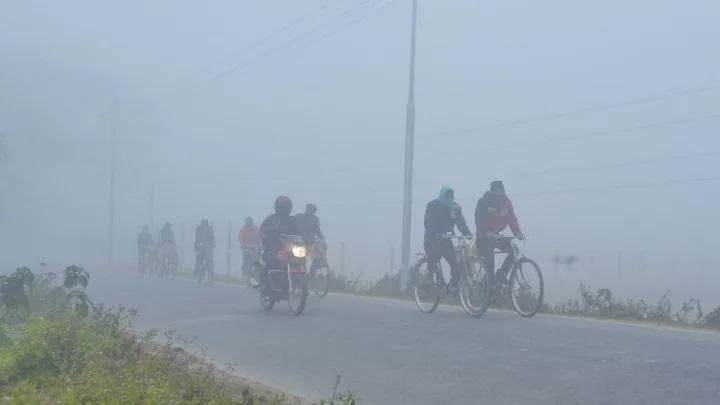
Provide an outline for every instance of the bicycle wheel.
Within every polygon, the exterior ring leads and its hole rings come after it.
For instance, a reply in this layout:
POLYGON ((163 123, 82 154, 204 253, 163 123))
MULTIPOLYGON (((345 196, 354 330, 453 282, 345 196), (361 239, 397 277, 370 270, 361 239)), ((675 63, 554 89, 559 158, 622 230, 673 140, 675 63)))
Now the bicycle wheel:
POLYGON ((414 295, 416 304, 419 310, 424 313, 431 313, 435 311, 438 305, 442 295, 442 287, 436 281, 434 275, 430 274, 428 267, 426 258, 421 258, 412 269, 414 284, 414 295))
POLYGON ((288 302, 291 313, 295 316, 301 315, 305 307, 308 294, 307 274, 303 273, 301 274, 295 274, 288 268, 288 302))
POLYGON ((535 315, 540 308, 543 302, 544 292, 544 283, 542 274, 538 265, 530 259, 522 258, 518 262, 511 274, 510 281, 510 294, 513 306, 517 313, 524 317, 531 317, 535 315))
POLYGON ((267 294, 266 295, 264 291, 260 291, 260 298, 261 304, 264 310, 268 312, 272 311, 272 310, 274 306, 275 302, 274 298, 267 294))
POLYGON ((472 317, 480 317, 486 312, 489 306, 491 298, 491 283, 489 275, 484 266, 480 261, 475 258, 468 258, 467 265, 460 286, 460 300, 464 311, 472 317))
MULTIPOLYGON (((316 268, 312 269, 310 273, 310 289, 314 292, 316 296, 322 298, 326 296, 329 290, 330 283, 331 277, 331 272, 327 263, 323 262, 318 264, 316 268)), ((313 266, 315 265, 313 262, 313 266)))

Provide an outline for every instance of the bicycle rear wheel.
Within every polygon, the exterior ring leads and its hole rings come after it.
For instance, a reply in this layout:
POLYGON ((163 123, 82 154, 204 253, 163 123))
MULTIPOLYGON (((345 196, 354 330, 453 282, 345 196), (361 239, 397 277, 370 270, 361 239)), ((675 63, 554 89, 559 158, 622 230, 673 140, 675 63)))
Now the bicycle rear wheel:
POLYGON ((413 268, 414 294, 416 304, 419 310, 424 313, 431 313, 435 311, 438 305, 442 295, 442 288, 435 280, 434 275, 430 274, 426 258, 421 258, 413 268))
POLYGON ((491 298, 491 283, 489 275, 481 261, 474 258, 468 258, 467 265, 460 286, 460 300, 464 311, 471 317, 480 317, 486 312, 489 306, 491 298))
POLYGON ((331 276, 331 272, 327 262, 322 262, 317 264, 317 268, 313 262, 313 268, 310 273, 310 289, 314 292, 316 296, 321 298, 325 297, 328 293, 330 284, 331 276))
POLYGON ((514 308, 518 314, 524 317, 531 317, 535 315, 542 305, 544 296, 544 283, 542 274, 538 265, 530 259, 522 258, 518 262, 516 267, 512 270, 510 278, 510 294, 512 303, 514 308))

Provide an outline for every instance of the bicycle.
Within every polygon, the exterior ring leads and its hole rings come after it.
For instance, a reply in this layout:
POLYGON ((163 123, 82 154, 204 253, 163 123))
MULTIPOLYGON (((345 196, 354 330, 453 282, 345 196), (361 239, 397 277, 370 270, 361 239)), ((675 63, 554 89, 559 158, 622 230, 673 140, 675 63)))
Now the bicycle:
POLYGON ((310 289, 314 292, 317 297, 324 298, 328 293, 332 276, 332 275, 327 258, 327 246, 324 240, 320 239, 316 239, 312 245, 309 256, 310 260, 309 285, 310 289))
MULTIPOLYGON (((492 281, 495 303, 508 305, 507 301, 510 301, 514 309, 520 316, 528 318, 533 317, 542 306, 544 297, 544 281, 541 270, 535 261, 524 256, 521 246, 517 241, 522 240, 524 246, 524 238, 500 236, 495 240, 509 240, 513 254, 512 266, 505 280, 495 280, 496 276, 495 271, 489 272, 493 274, 492 281)), ((483 268, 487 267, 484 260, 479 261, 483 268)), ((496 249, 493 254, 505 253, 496 249)))
POLYGON ((215 246, 212 244, 207 244, 201 243, 196 246, 196 263, 195 276, 197 276, 198 284, 202 284, 206 280, 208 285, 212 283, 214 279, 213 258, 213 250, 215 246))
MULTIPOLYGON (((471 317, 479 317, 485 313, 490 303, 491 293, 491 282, 490 277, 475 255, 471 254, 472 246, 470 238, 448 234, 446 235, 437 235, 440 239, 452 240, 455 254, 457 259, 459 275, 459 287, 458 291, 461 305, 464 311, 471 317)), ((442 265, 439 261, 437 270, 431 274, 431 270, 428 268, 427 257, 423 255, 412 268, 411 277, 416 305, 422 313, 431 313, 435 311, 441 299, 447 296, 449 285, 444 282, 442 265)))

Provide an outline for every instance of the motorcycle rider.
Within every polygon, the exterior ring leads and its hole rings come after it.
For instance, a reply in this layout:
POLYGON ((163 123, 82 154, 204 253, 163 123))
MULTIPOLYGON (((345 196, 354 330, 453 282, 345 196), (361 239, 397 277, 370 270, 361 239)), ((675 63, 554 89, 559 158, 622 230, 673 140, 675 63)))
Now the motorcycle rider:
POLYGON ((255 225, 252 217, 248 217, 244 220, 244 224, 239 233, 239 240, 243 256, 243 273, 247 274, 251 268, 252 264, 257 260, 259 252, 262 246, 260 237, 259 228, 255 225))
POLYGON ((454 190, 448 186, 442 186, 438 198, 431 201, 426 206, 424 223, 425 227, 424 246, 428 262, 429 276, 436 274, 439 283, 445 284, 444 277, 438 266, 441 257, 447 261, 451 269, 451 277, 449 288, 451 292, 457 291, 459 271, 452 240, 440 238, 439 235, 454 233, 455 227, 466 237, 471 237, 471 233, 462 214, 461 206, 454 201, 454 190))
POLYGON ((476 233, 477 233, 476 245, 480 254, 484 258, 487 268, 495 270, 494 249, 496 248, 508 255, 501 266, 494 275, 496 283, 507 283, 507 276, 514 259, 512 246, 509 240, 503 239, 498 239, 499 233, 509 226, 514 236, 521 239, 525 238, 520 228, 518 220, 515 214, 513 204, 506 194, 503 181, 497 180, 491 183, 490 188, 478 201, 475 212, 476 233))
POLYGON ((143 268, 148 258, 151 249, 153 245, 153 239, 152 235, 149 231, 148 225, 143 226, 141 233, 137 236, 138 258, 138 262, 139 268, 143 268))
POLYGON ((323 241, 324 237, 320 228, 319 218, 316 214, 317 210, 316 204, 312 203, 307 203, 305 212, 295 215, 296 219, 298 230, 304 241, 307 246, 312 246, 316 238, 323 241))
POLYGON ((262 223, 259 229, 260 235, 262 240, 264 269, 261 270, 260 279, 261 284, 265 284, 268 270, 281 268, 281 264, 278 259, 278 254, 283 247, 283 242, 280 235, 298 235, 298 229, 295 217, 290 215, 292 210, 292 202, 290 198, 286 196, 278 196, 274 204, 275 213, 267 217, 262 223))
POLYGON ((213 263, 214 259, 213 250, 215 246, 215 240, 214 231, 207 219, 202 219, 200 225, 196 228, 195 237, 194 249, 196 253, 195 274, 197 275, 200 268, 200 264, 203 259, 208 262, 210 274, 213 270, 213 263))

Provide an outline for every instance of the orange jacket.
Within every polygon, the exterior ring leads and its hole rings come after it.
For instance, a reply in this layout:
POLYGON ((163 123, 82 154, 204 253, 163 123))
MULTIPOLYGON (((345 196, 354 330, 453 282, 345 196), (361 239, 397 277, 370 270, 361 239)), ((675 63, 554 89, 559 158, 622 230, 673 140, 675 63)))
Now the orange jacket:
POLYGON ((243 226, 239 233, 239 239, 241 247, 245 248, 253 246, 261 247, 261 240, 258 226, 253 225, 248 226, 243 226))

